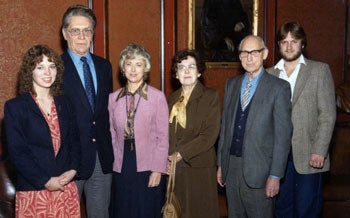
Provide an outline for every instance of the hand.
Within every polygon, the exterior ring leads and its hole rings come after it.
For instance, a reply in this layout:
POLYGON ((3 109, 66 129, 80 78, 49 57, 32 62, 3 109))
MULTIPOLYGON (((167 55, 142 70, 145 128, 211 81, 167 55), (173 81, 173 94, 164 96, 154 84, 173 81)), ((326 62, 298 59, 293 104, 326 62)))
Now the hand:
POLYGON ((322 156, 317 154, 311 154, 310 161, 309 163, 311 167, 320 169, 323 168, 325 159, 326 158, 322 156))
POLYGON ((217 180, 218 184, 222 187, 226 186, 225 185, 222 180, 222 175, 221 166, 219 166, 217 170, 217 180))
POLYGON ((269 177, 267 180, 266 185, 266 196, 267 198, 271 198, 278 194, 279 192, 280 183, 280 179, 273 178, 269 177))
POLYGON ((50 191, 64 191, 64 186, 60 184, 60 180, 59 177, 51 177, 49 181, 45 184, 45 188, 50 191))
POLYGON ((59 176, 59 180, 60 184, 64 186, 66 185, 73 179, 77 172, 76 170, 70 170, 65 172, 59 176))
POLYGON ((157 172, 152 172, 149 178, 148 188, 149 187, 157 187, 159 185, 161 178, 161 173, 157 172))
POLYGON ((182 157, 180 153, 178 152, 174 152, 174 153, 168 156, 168 160, 171 164, 172 158, 171 159, 172 155, 176 154, 176 162, 178 162, 182 160, 182 157))
POLYGON ((243 28, 245 28, 245 25, 241 22, 239 22, 235 24, 234 31, 236 32, 238 32, 242 31, 243 28))
POLYGON ((171 161, 168 159, 166 170, 167 172, 166 171, 167 175, 170 175, 171 167, 171 161))
POLYGON ((233 42, 229 37, 225 37, 224 40, 228 50, 233 51, 235 50, 235 47, 233 42))

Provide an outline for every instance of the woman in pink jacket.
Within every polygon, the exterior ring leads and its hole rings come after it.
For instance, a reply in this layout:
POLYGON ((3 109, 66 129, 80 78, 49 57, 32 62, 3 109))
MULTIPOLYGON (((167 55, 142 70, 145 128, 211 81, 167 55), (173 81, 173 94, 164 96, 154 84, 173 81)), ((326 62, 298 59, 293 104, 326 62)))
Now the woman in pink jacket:
POLYGON ((131 218, 142 217, 161 217, 161 211, 163 200, 165 178, 161 177, 166 170, 169 143, 168 138, 168 108, 165 96, 162 92, 151 86, 146 83, 147 78, 151 68, 150 59, 150 55, 143 46, 134 44, 129 44, 121 53, 119 64, 121 71, 126 79, 126 86, 109 95, 109 100, 110 128, 115 159, 113 169, 114 170, 112 186, 111 217, 131 218))

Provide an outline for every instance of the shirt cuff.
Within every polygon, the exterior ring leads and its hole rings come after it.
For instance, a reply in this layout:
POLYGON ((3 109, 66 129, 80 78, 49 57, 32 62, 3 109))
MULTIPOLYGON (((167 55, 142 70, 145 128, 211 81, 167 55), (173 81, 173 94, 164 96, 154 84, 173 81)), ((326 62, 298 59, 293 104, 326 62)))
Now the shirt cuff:
POLYGON ((280 177, 272 175, 269 175, 269 178, 278 179, 280 179, 280 177))

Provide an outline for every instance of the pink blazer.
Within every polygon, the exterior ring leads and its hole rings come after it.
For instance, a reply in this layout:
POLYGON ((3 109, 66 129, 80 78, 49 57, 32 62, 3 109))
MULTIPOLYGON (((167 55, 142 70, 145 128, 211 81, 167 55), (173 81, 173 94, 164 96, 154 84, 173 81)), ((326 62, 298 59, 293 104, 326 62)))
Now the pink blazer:
MULTIPOLYGON (((141 97, 135 116, 134 124, 135 142, 136 154, 137 172, 148 171, 165 173, 166 171, 167 160, 169 144, 168 128, 168 120, 169 112, 166 99, 164 93, 157 89, 148 85, 148 89, 147 100, 141 97)), ((117 91, 109 95, 109 101, 108 105, 110 125, 110 129, 115 160, 114 161, 113 170, 116 172, 121 172, 124 148, 124 129, 127 118, 126 105, 126 100, 124 96, 117 101, 116 100, 121 89, 118 89, 117 91)), ((139 98, 138 94, 135 95, 135 106, 139 98)))

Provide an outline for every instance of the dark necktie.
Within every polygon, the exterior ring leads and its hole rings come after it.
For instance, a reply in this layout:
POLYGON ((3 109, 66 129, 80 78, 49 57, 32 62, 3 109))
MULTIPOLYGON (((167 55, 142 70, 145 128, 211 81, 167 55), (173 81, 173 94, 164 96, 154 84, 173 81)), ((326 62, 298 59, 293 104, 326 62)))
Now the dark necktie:
POLYGON ((134 138, 134 126, 135 108, 135 95, 131 94, 127 94, 127 96, 125 97, 129 98, 130 96, 130 108, 129 108, 127 116, 128 134, 130 138, 134 138))
MULTIPOLYGON (((134 127, 135 109, 135 96, 134 94, 128 93, 126 96, 126 101, 130 96, 130 107, 128 111, 127 109, 127 125, 125 129, 126 138, 134 139, 134 127)), ((132 151, 134 150, 134 146, 132 142, 131 144, 130 149, 132 151)))
POLYGON ((95 94, 95 90, 93 82, 92 76, 89 65, 87 62, 87 58, 82 56, 80 60, 83 62, 83 71, 84 77, 85 89, 92 111, 94 111, 95 105, 95 98, 96 98, 95 94))

